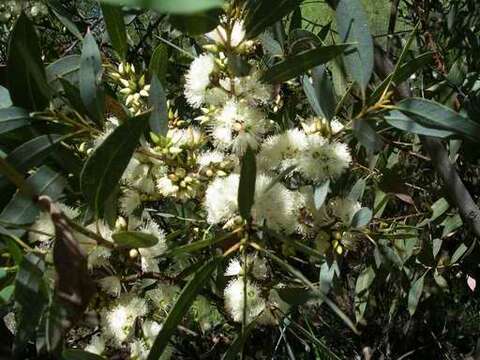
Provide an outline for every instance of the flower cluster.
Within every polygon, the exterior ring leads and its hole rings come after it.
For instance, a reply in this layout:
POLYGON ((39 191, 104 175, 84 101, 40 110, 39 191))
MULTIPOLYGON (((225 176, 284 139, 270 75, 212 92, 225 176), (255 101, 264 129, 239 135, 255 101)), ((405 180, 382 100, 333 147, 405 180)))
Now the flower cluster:
MULTIPOLYGON (((338 256, 356 249, 360 238, 351 228, 352 219, 362 206, 355 200, 346 198, 333 186, 353 163, 348 145, 339 141, 344 126, 338 121, 298 115, 289 127, 281 126, 272 118, 282 107, 282 93, 262 78, 262 67, 253 49, 259 44, 254 40, 246 40, 242 20, 223 18, 220 26, 205 36, 205 52, 193 59, 186 74, 183 94, 190 108, 185 112, 178 99, 168 99, 168 130, 165 135, 152 133, 142 138, 121 178, 115 217, 109 221, 98 219, 86 226, 86 230, 102 238, 103 242, 95 242, 84 233, 75 234, 88 254, 89 269, 95 274, 101 301, 99 335, 93 337, 85 350, 97 354, 128 348, 132 358, 144 359, 179 293, 175 279, 189 264, 188 259, 176 258, 174 264, 162 260, 172 247, 167 232, 171 227, 163 227, 161 207, 170 204, 179 209, 193 207, 199 224, 186 239, 196 241, 201 233, 206 238, 220 232, 238 233, 260 242, 270 235, 307 243, 323 254, 338 256), (238 204, 241 161, 247 151, 255 153, 257 170, 251 216, 248 220, 241 218, 238 204), (115 246, 115 235, 121 232, 141 233, 153 236, 156 240, 155 245, 125 250, 115 246), (315 198, 315 188, 330 183, 327 199, 320 205, 315 198), (234 71, 233 59, 226 54, 238 56, 244 71, 234 71)), ((260 325, 276 325, 289 308, 279 294, 284 285, 272 276, 272 265, 257 253, 247 251, 247 241, 244 237, 235 249, 243 253, 229 262, 224 272, 227 281, 223 291, 223 306, 228 317, 235 322, 256 323, 260 325)), ((133 116, 148 111, 149 88, 142 70, 137 71, 132 64, 121 63, 109 75, 117 86, 118 96, 133 116)), ((189 315, 206 332, 223 320, 222 314, 207 297, 200 296, 195 301, 189 315)), ((30 233, 31 242, 48 248, 54 231, 53 225, 46 214, 41 214, 30 233)), ((82 144, 88 154, 101 144, 123 120, 112 116, 105 121, 103 132, 88 144, 82 144)), ((80 211, 61 204, 62 211, 70 218, 80 222, 80 211)), ((291 250, 282 245, 285 255, 291 250)))

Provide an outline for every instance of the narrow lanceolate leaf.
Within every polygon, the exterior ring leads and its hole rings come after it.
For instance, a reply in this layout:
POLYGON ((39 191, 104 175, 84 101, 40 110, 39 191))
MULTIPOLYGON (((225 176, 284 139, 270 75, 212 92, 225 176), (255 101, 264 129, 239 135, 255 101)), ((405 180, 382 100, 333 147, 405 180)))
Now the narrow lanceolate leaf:
POLYGON ((373 213, 371 209, 364 207, 357 211, 353 217, 352 221, 351 222, 351 226, 355 228, 359 228, 368 225, 368 224, 371 220, 373 216, 373 213))
POLYGON ((151 84, 149 101, 152 108, 152 112, 150 116, 149 123, 151 131, 157 134, 161 135, 166 136, 168 129, 168 117, 167 100, 165 92, 161 82, 157 76, 153 74, 151 84))
POLYGON ((257 36, 264 32, 267 27, 272 25, 296 9, 303 0, 264 0, 262 1, 248 0, 245 7, 248 11, 245 22, 246 35, 249 39, 257 36))
POLYGON ((251 214, 251 209, 253 205, 254 201, 255 194, 256 174, 256 159, 254 151, 249 147, 243 156, 242 161, 239 185, 238 194, 238 204, 240 215, 245 219, 249 219, 251 214))
POLYGON ((77 39, 82 40, 82 36, 76 24, 72 20, 76 14, 69 12, 67 8, 62 4, 62 0, 47 0, 47 4, 57 18, 77 39))
POLYGON ((369 98, 371 103, 372 103, 379 99, 382 94, 390 83, 398 85, 409 79, 411 75, 415 74, 418 71, 433 61, 433 57, 431 52, 422 54, 415 58, 398 67, 397 71, 393 74, 390 74, 375 90, 369 98))
POLYGON ((13 105, 10 95, 9 90, 4 87, 0 85, 0 109, 2 109, 10 107, 13 105))
POLYGON ((42 110, 48 105, 50 92, 45 79, 45 72, 41 58, 41 53, 36 32, 31 22, 26 15, 22 13, 18 19, 11 33, 8 52, 8 78, 10 94, 14 105, 30 110, 42 110))
POLYGON ((190 14, 222 7, 224 0, 157 0, 153 1, 151 0, 102 0, 103 3, 107 3, 115 5, 122 5, 132 7, 140 7, 149 8, 161 12, 173 14, 190 14))
POLYGON ((350 192, 348 196, 348 198, 354 201, 361 201, 363 197, 364 192, 365 192, 366 185, 366 181, 363 177, 355 183, 350 192))
POLYGON ((335 114, 336 102, 334 91, 333 84, 326 71, 326 66, 321 65, 312 69, 312 79, 311 83, 308 76, 304 76, 303 83, 303 88, 309 102, 317 116, 323 117, 330 121, 335 114))
MULTIPOLYGON (((8 154, 8 155, 5 159, 7 163, 14 167, 18 172, 23 173, 35 166, 39 165, 55 148, 63 138, 59 135, 53 134, 51 135, 42 135, 31 140, 21 145, 8 154)), ((9 184, 8 179, 3 176, 0 176, 0 190, 9 184)))
POLYGON ((80 55, 71 55, 59 59, 54 62, 50 64, 46 67, 46 75, 48 84, 52 87, 58 89, 61 85, 57 79, 63 78, 73 84, 78 85, 79 80, 80 62, 80 55))
POLYGON ((10 107, 6 108, 0 108, 0 134, 1 134, 29 125, 30 121, 29 120, 29 112, 24 109, 16 107, 10 107))
POLYGON ((288 57, 284 60, 268 69, 262 77, 263 81, 271 83, 280 83, 286 81, 303 74, 310 69, 316 66, 326 63, 342 53, 350 46, 346 44, 339 45, 335 45, 327 46, 305 51, 296 55, 288 57))
POLYGON ((340 0, 336 9, 336 19, 338 32, 340 37, 343 42, 355 43, 355 48, 345 54, 345 65, 348 73, 359 85, 364 94, 373 72, 373 63, 374 55, 373 40, 369 29, 367 16, 360 0, 340 0))
POLYGON ((120 247, 129 249, 134 248, 146 248, 151 247, 157 244, 159 240, 155 236, 148 234, 140 232, 128 231, 123 232, 119 232, 112 235, 112 237, 116 244, 120 247))
POLYGON ((43 279, 45 268, 45 261, 40 257, 32 253, 28 253, 23 258, 20 264, 15 283, 15 300, 21 307, 21 311, 17 320, 14 350, 15 356, 12 358, 28 358, 24 353, 27 342, 34 336, 36 327, 40 321, 42 314, 47 302, 46 284, 43 279))
POLYGON ((412 282, 412 283, 408 296, 408 310, 411 316, 413 316, 416 311, 419 302, 422 294, 423 292, 425 274, 416 280, 412 282))
POLYGON ((192 278, 183 289, 177 301, 170 311, 160 331, 155 340, 148 356, 147 360, 158 360, 166 348, 172 335, 195 299, 197 295, 219 263, 221 258, 214 258, 210 260, 197 270, 192 278))
POLYGON ((123 173, 129 162, 138 143, 140 136, 146 128, 148 121, 148 116, 145 114, 130 119, 115 129, 92 154, 83 167, 80 177, 80 183, 82 191, 88 200, 91 207, 98 215, 102 213, 104 208, 105 202, 115 189, 123 173))
POLYGON ((316 187, 314 193, 314 204, 316 209, 319 210, 323 205, 327 197, 328 193, 330 189, 330 180, 327 180, 322 184, 316 187))
POLYGON ((101 6, 104 19, 108 33, 109 37, 113 47, 118 54, 121 60, 125 60, 127 53, 128 46, 127 41, 126 27, 125 26, 123 12, 120 6, 118 6, 107 4, 102 4, 101 6))
POLYGON ((152 55, 149 66, 149 71, 152 78, 155 74, 161 82, 165 84, 166 77, 168 65, 168 48, 166 44, 160 43, 155 49, 152 55))
POLYGON ((83 102, 91 117, 99 123, 103 123, 104 106, 105 108, 104 97, 104 90, 102 82, 102 73, 103 75, 100 51, 92 34, 88 32, 84 39, 83 44, 80 62, 79 79, 80 95, 83 102))
POLYGON ((478 141, 480 138, 480 125, 468 118, 461 115, 449 108, 445 106, 430 100, 419 98, 409 98, 397 104, 397 109, 409 116, 416 122, 425 127, 441 130, 451 131, 474 141, 478 141))
MULTIPOLYGON (((0 214, 0 220, 2 223, 16 225, 25 225, 33 223, 39 212, 38 208, 33 201, 31 197, 19 192, 17 192, 3 210, 0 214)), ((60 174, 52 170, 46 166, 42 166, 32 175, 25 182, 34 195, 46 195, 55 200, 60 197, 67 183, 66 179, 60 174)), ((26 230, 18 229, 11 229, 18 236, 22 236, 26 230)))
POLYGON ((391 112, 385 117, 385 121, 391 126, 400 130, 407 132, 413 133, 418 135, 422 135, 441 138, 446 138, 455 136, 455 132, 449 130, 445 130, 428 127, 422 125, 403 113, 396 110, 391 112))

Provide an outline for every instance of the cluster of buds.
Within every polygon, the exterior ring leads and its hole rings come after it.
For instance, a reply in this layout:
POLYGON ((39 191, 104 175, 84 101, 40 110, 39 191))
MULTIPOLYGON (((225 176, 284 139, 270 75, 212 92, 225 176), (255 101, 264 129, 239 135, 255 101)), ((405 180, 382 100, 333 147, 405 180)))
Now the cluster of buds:
POLYGON ((137 115, 146 110, 148 106, 147 100, 149 96, 150 86, 145 83, 145 75, 143 74, 139 76, 136 72, 134 65, 127 63, 120 63, 117 69, 110 74, 111 78, 120 86, 120 94, 123 96, 125 104, 132 114, 137 115))
POLYGON ((187 199, 194 198, 198 192, 200 184, 197 173, 191 172, 187 172, 187 170, 181 167, 177 167, 173 172, 168 175, 169 180, 171 181, 175 190, 176 196, 180 199, 187 199))
POLYGON ((302 127, 307 134, 318 134, 324 137, 328 138, 338 133, 343 130, 344 126, 335 118, 330 122, 325 118, 321 118, 316 116, 312 116, 305 121, 300 122, 302 127))
POLYGON ((12 1, 7 1, 0 4, 0 23, 6 23, 8 22, 19 15, 21 11, 21 7, 19 3, 17 1, 11 0, 12 1))

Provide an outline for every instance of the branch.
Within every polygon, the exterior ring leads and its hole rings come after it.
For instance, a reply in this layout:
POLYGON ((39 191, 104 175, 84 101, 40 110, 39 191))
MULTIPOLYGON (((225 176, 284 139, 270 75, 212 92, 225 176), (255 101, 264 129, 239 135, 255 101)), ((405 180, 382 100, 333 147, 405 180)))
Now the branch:
MULTIPOLYGON (((428 154, 437 173, 443 181, 445 190, 450 200, 458 209, 463 220, 473 231, 480 238, 480 210, 472 198, 461 179, 453 162, 452 163, 442 142, 438 139, 430 137, 421 136, 420 138, 424 149, 428 154)), ((394 65, 385 52, 380 46, 375 46, 375 68, 378 75, 382 78, 386 77, 394 70, 394 65)), ((396 95, 399 99, 411 97, 412 95, 411 91, 406 83, 402 83, 397 85, 394 90, 396 95)))

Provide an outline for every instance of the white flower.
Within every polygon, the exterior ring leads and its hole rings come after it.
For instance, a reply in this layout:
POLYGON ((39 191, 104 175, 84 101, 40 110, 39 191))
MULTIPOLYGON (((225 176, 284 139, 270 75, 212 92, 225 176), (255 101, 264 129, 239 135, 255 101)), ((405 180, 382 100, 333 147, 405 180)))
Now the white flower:
POLYGON ((225 27, 222 25, 217 26, 215 29, 204 35, 208 38, 218 44, 226 46, 227 44, 233 48, 237 47, 242 43, 245 38, 246 33, 244 28, 244 24, 242 20, 236 20, 233 24, 230 34, 230 40, 228 37, 225 27))
POLYGON ((214 106, 220 106, 227 102, 229 96, 227 92, 223 89, 218 87, 214 87, 214 88, 207 89, 205 96, 205 103, 214 106))
MULTIPOLYGON (((49 213, 42 211, 35 222, 31 227, 31 231, 28 233, 30 242, 44 242, 49 240, 55 236, 55 227, 52 221, 49 213)), ((61 203, 55 203, 58 207, 64 214, 66 216, 71 219, 74 219, 79 216, 80 213, 78 209, 72 208, 61 203)))
POLYGON ((293 165, 297 165, 297 158, 302 151, 304 151, 307 145, 307 137, 305 133, 298 129, 291 129, 281 134, 269 137, 263 142, 258 158, 258 166, 262 169, 273 169, 283 171, 293 165))
POLYGON ((208 223, 213 224, 225 223, 232 219, 236 214, 238 208, 237 203, 237 197, 239 182, 239 174, 232 174, 224 178, 216 178, 209 186, 206 192, 205 199, 205 207, 207 211, 207 219, 208 223))
POLYGON ((139 208, 142 203, 140 194, 137 191, 133 190, 126 190, 120 200, 120 210, 123 215, 128 216, 132 215, 135 210, 139 208))
POLYGON ((352 161, 347 145, 342 143, 334 142, 329 143, 322 137, 318 135, 310 135, 308 138, 308 142, 306 150, 301 153, 298 158, 298 169, 306 179, 316 182, 320 182, 330 178, 335 179, 339 177, 346 169, 352 161))
POLYGON ((98 282, 103 291, 112 296, 116 297, 120 296, 121 290, 121 282, 119 277, 115 276, 108 276, 99 280, 98 282))
POLYGON ((147 341, 152 342, 153 344, 153 342, 159 333, 163 326, 155 321, 150 320, 146 320, 142 325, 142 330, 143 334, 147 341))
POLYGON ((168 130, 167 137, 175 147, 180 147, 184 146, 195 147, 201 145, 203 138, 203 134, 198 128, 194 127, 190 127, 186 129, 180 129, 176 128, 168 130))
POLYGON ((135 360, 145 360, 149 357, 148 356, 150 349, 149 345, 148 347, 146 343, 146 342, 142 340, 136 340, 131 343, 130 348, 130 359, 135 360))
POLYGON ((205 54, 203 54, 192 61, 188 73, 186 74, 185 95, 188 103, 195 108, 199 108, 204 103, 206 91, 210 83, 210 76, 215 67, 215 62, 213 56, 205 54))
POLYGON ((145 300, 135 296, 125 296, 117 301, 115 305, 110 309, 103 312, 102 322, 105 329, 105 334, 111 338, 118 346, 132 334, 135 321, 137 318, 145 315, 147 311, 147 306, 145 300))
POLYGON ((265 301, 261 296, 259 287, 253 282, 247 280, 246 293, 247 302, 245 307, 244 288, 244 283, 245 279, 241 277, 230 280, 224 291, 225 308, 235 322, 243 322, 244 307, 246 314, 246 323, 249 323, 257 317, 265 308, 265 301))
MULTIPOLYGON (((256 183, 255 200, 252 209, 252 217, 259 226, 266 222, 266 226, 273 230, 291 233, 297 228, 296 213, 298 206, 294 194, 278 182, 271 186, 273 179, 262 174, 257 177, 256 183)), ((207 212, 207 221, 211 224, 228 223, 234 219, 237 214, 238 207, 237 200, 239 181, 239 174, 232 174, 224 178, 217 178, 211 183, 206 192, 205 201, 205 205, 207 212)))
POLYGON ((361 205, 359 202, 346 198, 341 198, 337 197, 337 198, 331 200, 329 204, 329 208, 334 216, 340 220, 344 225, 348 226, 351 222, 355 213, 361 209, 361 205))
POLYGON ((169 176, 164 176, 157 180, 157 188, 161 195, 166 196, 166 197, 175 195, 179 190, 179 189, 178 185, 176 185, 167 177, 169 176))
POLYGON ((141 263, 142 271, 147 272, 151 271, 155 272, 159 271, 157 260, 155 258, 165 253, 167 247, 165 233, 159 226, 156 222, 152 220, 148 220, 146 224, 139 229, 141 232, 150 234, 156 237, 158 240, 157 244, 151 247, 138 249, 141 256, 141 263))
POLYGON ((252 209, 252 217, 258 225, 265 223, 268 228, 277 231, 284 231, 287 233, 291 233, 295 231, 297 227, 297 222, 296 213, 298 210, 298 204, 293 192, 285 188, 281 183, 277 182, 272 186, 273 178, 261 174, 256 178, 255 200, 252 209))
POLYGON ((100 335, 94 335, 91 339, 89 344, 84 348, 85 351, 91 353, 98 355, 101 355, 105 350, 105 342, 104 338, 100 335))
POLYGON ((261 72, 257 69, 253 69, 250 74, 244 77, 238 78, 235 79, 235 89, 238 94, 244 99, 248 102, 257 102, 263 104, 267 103, 272 97, 273 89, 271 85, 264 83, 260 81, 261 72))
MULTIPOLYGON (((247 260, 248 274, 259 280, 266 279, 268 271, 267 266, 265 259, 249 254, 247 256, 247 260)), ((238 257, 230 261, 224 275, 227 276, 243 276, 244 274, 243 258, 238 257)))
POLYGON ((230 99, 225 105, 219 113, 215 115, 214 121, 212 125, 211 134, 215 145, 222 150, 231 149, 237 154, 243 154, 248 147, 255 149, 258 147, 258 143, 260 139, 268 130, 269 124, 263 113, 257 110, 245 102, 238 102, 230 99))
POLYGON ((213 164, 219 164, 223 161, 224 161, 225 157, 224 153, 223 153, 219 151, 205 151, 200 154, 197 159, 197 163, 201 169, 209 166, 213 164))

